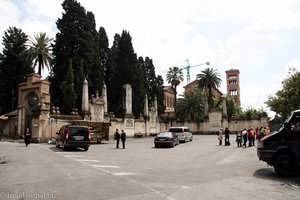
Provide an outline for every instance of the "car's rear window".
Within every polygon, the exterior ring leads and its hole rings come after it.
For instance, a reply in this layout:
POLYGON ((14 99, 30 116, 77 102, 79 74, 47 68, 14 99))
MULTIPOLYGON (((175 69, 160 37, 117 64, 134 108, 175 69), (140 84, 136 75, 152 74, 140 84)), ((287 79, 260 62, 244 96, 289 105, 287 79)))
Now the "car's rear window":
POLYGON ((171 136, 172 133, 168 132, 162 132, 158 134, 158 136, 163 137, 167 137, 171 136))
POLYGON ((80 136, 84 136, 88 134, 88 130, 87 127, 69 127, 69 134, 70 136, 75 135, 80 136))
POLYGON ((177 133, 182 132, 182 128, 170 128, 169 131, 172 132, 177 133))

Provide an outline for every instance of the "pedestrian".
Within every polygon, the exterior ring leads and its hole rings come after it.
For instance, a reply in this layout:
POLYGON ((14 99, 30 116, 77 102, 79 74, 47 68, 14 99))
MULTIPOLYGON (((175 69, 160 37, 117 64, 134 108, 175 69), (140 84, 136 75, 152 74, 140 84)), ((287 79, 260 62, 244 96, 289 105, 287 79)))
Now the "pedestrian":
POLYGON ((114 135, 114 140, 116 140, 116 148, 119 148, 120 132, 119 134, 118 129, 116 129, 116 131, 114 135))
POLYGON ((246 142, 247 144, 247 135, 248 137, 247 133, 248 133, 245 127, 242 133, 243 141, 243 145, 246 149, 247 145, 246 142))
POLYGON ((220 128, 218 136, 219 143, 220 147, 222 145, 223 135, 223 131, 224 133, 223 128, 220 128))
POLYGON ((224 132, 225 134, 225 146, 229 146, 230 144, 229 136, 230 132, 228 128, 226 127, 224 132))
POLYGON ((237 148, 238 147, 242 147, 242 132, 243 130, 239 131, 238 131, 236 135, 237 148))
POLYGON ((123 149, 125 149, 126 133, 123 131, 125 130, 121 130, 121 138, 123 149))
POLYGON ((247 137, 248 135, 248 146, 251 147, 252 145, 252 141, 253 133, 250 128, 249 130, 248 128, 247 137))
POLYGON ((31 134, 30 129, 28 127, 25 129, 24 136, 24 140, 26 147, 30 144, 31 134))

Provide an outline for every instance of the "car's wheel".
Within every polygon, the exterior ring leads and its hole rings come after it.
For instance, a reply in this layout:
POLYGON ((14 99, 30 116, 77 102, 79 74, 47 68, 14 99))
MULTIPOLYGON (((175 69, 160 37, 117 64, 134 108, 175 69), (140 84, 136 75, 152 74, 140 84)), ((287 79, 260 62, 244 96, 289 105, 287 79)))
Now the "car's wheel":
POLYGON ((84 151, 88 151, 89 147, 84 147, 84 149, 83 147, 84 151))
POLYGON ((56 141, 55 145, 58 149, 60 147, 59 143, 57 142, 59 141, 56 141))
POLYGON ((299 169, 299 165, 296 161, 296 159, 292 156, 288 154, 281 154, 283 155, 279 155, 275 160, 274 164, 274 168, 277 174, 281 176, 291 176, 295 175, 298 171, 299 169))
POLYGON ((155 148, 158 148, 160 146, 157 144, 155 144, 155 148))
POLYGON ((62 150, 65 151, 67 150, 67 148, 65 144, 66 143, 62 143, 62 150))
POLYGON ((100 139, 102 138, 97 138, 97 143, 100 144, 102 140, 100 139))
POLYGON ((173 141, 171 145, 172 148, 175 146, 174 141, 173 141))
POLYGON ((190 139, 190 141, 193 141, 193 136, 191 136, 190 139))

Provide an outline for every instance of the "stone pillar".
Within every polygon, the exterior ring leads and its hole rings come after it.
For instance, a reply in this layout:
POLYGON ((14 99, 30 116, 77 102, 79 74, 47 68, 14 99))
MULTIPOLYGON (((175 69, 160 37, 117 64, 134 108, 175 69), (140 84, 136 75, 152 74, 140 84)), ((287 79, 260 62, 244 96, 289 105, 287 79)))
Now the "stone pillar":
POLYGON ((102 92, 102 97, 104 101, 104 113, 108 113, 108 109, 107 104, 108 106, 107 102, 108 104, 107 99, 107 88, 105 83, 103 81, 102 92))
POLYGON ((148 108, 149 110, 148 103, 148 97, 146 93, 145 97, 145 101, 144 110, 144 116, 147 117, 149 116, 149 112, 148 108))
POLYGON ((158 118, 158 107, 157 102, 157 98, 156 95, 154 101, 154 105, 156 112, 156 118, 158 118))
POLYGON ((83 83, 82 92, 82 112, 84 116, 84 119, 85 117, 89 112, 89 107, 88 92, 88 83, 86 79, 85 79, 83 83))
POLYGON ((125 84, 123 87, 123 104, 124 114, 127 115, 132 115, 132 89, 130 84, 125 84))
POLYGON ((226 97, 223 96, 222 99, 222 114, 224 118, 227 118, 228 114, 227 116, 227 108, 226 101, 226 97))

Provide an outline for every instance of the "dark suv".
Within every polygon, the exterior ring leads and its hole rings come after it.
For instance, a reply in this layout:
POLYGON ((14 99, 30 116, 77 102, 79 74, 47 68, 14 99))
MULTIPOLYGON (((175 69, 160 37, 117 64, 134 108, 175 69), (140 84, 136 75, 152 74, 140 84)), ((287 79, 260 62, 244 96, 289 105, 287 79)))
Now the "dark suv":
POLYGON ((89 148, 90 142, 90 128, 87 126, 66 125, 65 125, 61 127, 61 129, 55 134, 57 134, 56 143, 56 147, 60 147, 61 146, 63 150, 65 150, 70 147, 76 147, 83 148, 86 152, 89 148))
POLYGON ((259 160, 265 161, 269 165, 273 166, 277 174, 281 176, 290 176, 294 175, 299 172, 300 150, 300 110, 294 110, 284 123, 282 127, 277 131, 273 132, 269 135, 265 137, 258 142, 257 153, 259 160))

